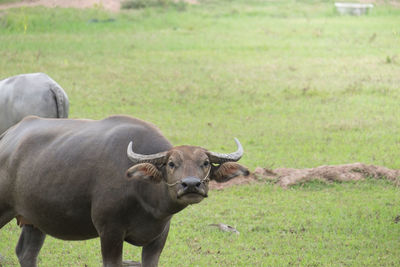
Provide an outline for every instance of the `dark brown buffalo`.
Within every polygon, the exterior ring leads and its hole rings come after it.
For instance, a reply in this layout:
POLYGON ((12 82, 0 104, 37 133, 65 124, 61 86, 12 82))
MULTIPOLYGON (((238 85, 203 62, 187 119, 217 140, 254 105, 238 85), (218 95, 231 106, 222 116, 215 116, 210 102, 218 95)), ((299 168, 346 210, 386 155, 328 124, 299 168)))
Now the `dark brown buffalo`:
POLYGON ((31 116, 26 118, 0 137, 0 228, 16 217, 23 223, 31 225, 24 227, 16 250, 21 266, 36 266, 36 260, 46 234, 65 240, 81 240, 100 237, 103 266, 122 266, 122 247, 124 241, 136 246, 142 246, 142 266, 157 266, 159 258, 167 237, 172 216, 189 205, 199 202, 208 195, 208 180, 213 179, 219 182, 226 181, 240 175, 248 175, 248 169, 234 162, 241 158, 243 150, 239 142, 237 151, 230 154, 219 154, 194 146, 182 146, 174 147, 152 124, 126 116, 113 116, 100 121, 63 119, 43 119, 31 116))

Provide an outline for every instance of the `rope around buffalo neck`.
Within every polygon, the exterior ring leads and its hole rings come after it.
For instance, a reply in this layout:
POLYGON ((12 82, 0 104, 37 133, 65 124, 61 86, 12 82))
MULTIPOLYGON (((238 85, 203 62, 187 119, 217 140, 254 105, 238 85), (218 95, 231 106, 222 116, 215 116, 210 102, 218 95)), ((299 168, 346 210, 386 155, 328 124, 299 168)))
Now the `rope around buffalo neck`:
MULTIPOLYGON (((208 171, 206 176, 202 179, 199 181, 202 183, 208 183, 210 181, 209 174, 210 176, 211 166, 208 171)), ((175 186, 175 185, 183 183, 182 182, 182 180, 178 180, 177 182, 173 183, 169 184, 171 183, 164 182, 170 187, 175 186)))

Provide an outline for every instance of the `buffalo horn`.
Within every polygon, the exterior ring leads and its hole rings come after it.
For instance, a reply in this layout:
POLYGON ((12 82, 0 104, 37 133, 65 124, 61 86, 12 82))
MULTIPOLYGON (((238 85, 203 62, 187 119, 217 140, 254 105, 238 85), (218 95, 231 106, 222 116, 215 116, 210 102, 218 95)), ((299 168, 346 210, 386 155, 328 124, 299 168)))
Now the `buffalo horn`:
POLYGON ((133 142, 130 142, 127 149, 127 155, 130 160, 134 163, 142 163, 146 162, 154 164, 158 164, 166 162, 165 161, 166 156, 168 152, 168 151, 158 153, 149 155, 140 154, 133 152, 132 147, 133 142))
POLYGON ((227 154, 212 152, 213 151, 208 151, 208 154, 211 162, 214 163, 219 164, 230 161, 237 161, 242 157, 244 152, 243 148, 241 144, 237 138, 234 138, 238 148, 236 152, 231 153, 227 154))

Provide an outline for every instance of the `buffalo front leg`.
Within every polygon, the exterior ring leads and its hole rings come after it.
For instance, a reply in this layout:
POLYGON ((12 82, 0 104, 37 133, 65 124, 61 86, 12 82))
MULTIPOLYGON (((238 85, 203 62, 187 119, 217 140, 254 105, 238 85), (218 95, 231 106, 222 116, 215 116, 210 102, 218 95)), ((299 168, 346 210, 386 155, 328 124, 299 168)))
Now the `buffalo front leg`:
POLYGON ((37 258, 46 236, 44 233, 37 228, 31 225, 23 225, 22 230, 16 249, 16 253, 21 266, 22 267, 36 267, 37 258))
POLYGON ((166 225, 164 230, 160 236, 156 239, 142 248, 142 267, 154 267, 158 266, 159 258, 166 242, 167 237, 169 232, 170 223, 169 221, 167 225, 166 225))
POLYGON ((122 265, 123 238, 123 233, 121 233, 117 230, 113 231, 108 231, 100 235, 101 244, 101 248, 103 263, 103 267, 121 267, 122 265))

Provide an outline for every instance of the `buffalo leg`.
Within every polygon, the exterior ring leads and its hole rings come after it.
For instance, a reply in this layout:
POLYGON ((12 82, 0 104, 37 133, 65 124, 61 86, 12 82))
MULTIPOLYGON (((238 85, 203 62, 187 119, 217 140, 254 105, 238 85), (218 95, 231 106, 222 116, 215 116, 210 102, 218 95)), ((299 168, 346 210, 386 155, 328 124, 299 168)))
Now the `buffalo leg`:
POLYGON ((21 266, 22 267, 36 267, 37 257, 44 242, 46 235, 41 231, 37 228, 31 225, 23 225, 22 230, 16 249, 16 253, 21 266))
POLYGON ((159 258, 164 247, 169 231, 170 223, 168 223, 165 228, 162 234, 156 239, 152 242, 144 246, 142 250, 142 266, 145 267, 154 267, 158 266, 159 258))
POLYGON ((103 267, 118 267, 122 266, 122 262, 123 240, 123 233, 118 233, 118 230, 113 230, 115 231, 111 231, 101 234, 100 237, 101 245, 101 249, 103 261, 103 267))
POLYGON ((8 210, 1 210, 0 208, 0 229, 13 219, 15 216, 15 215, 14 211, 8 210))

